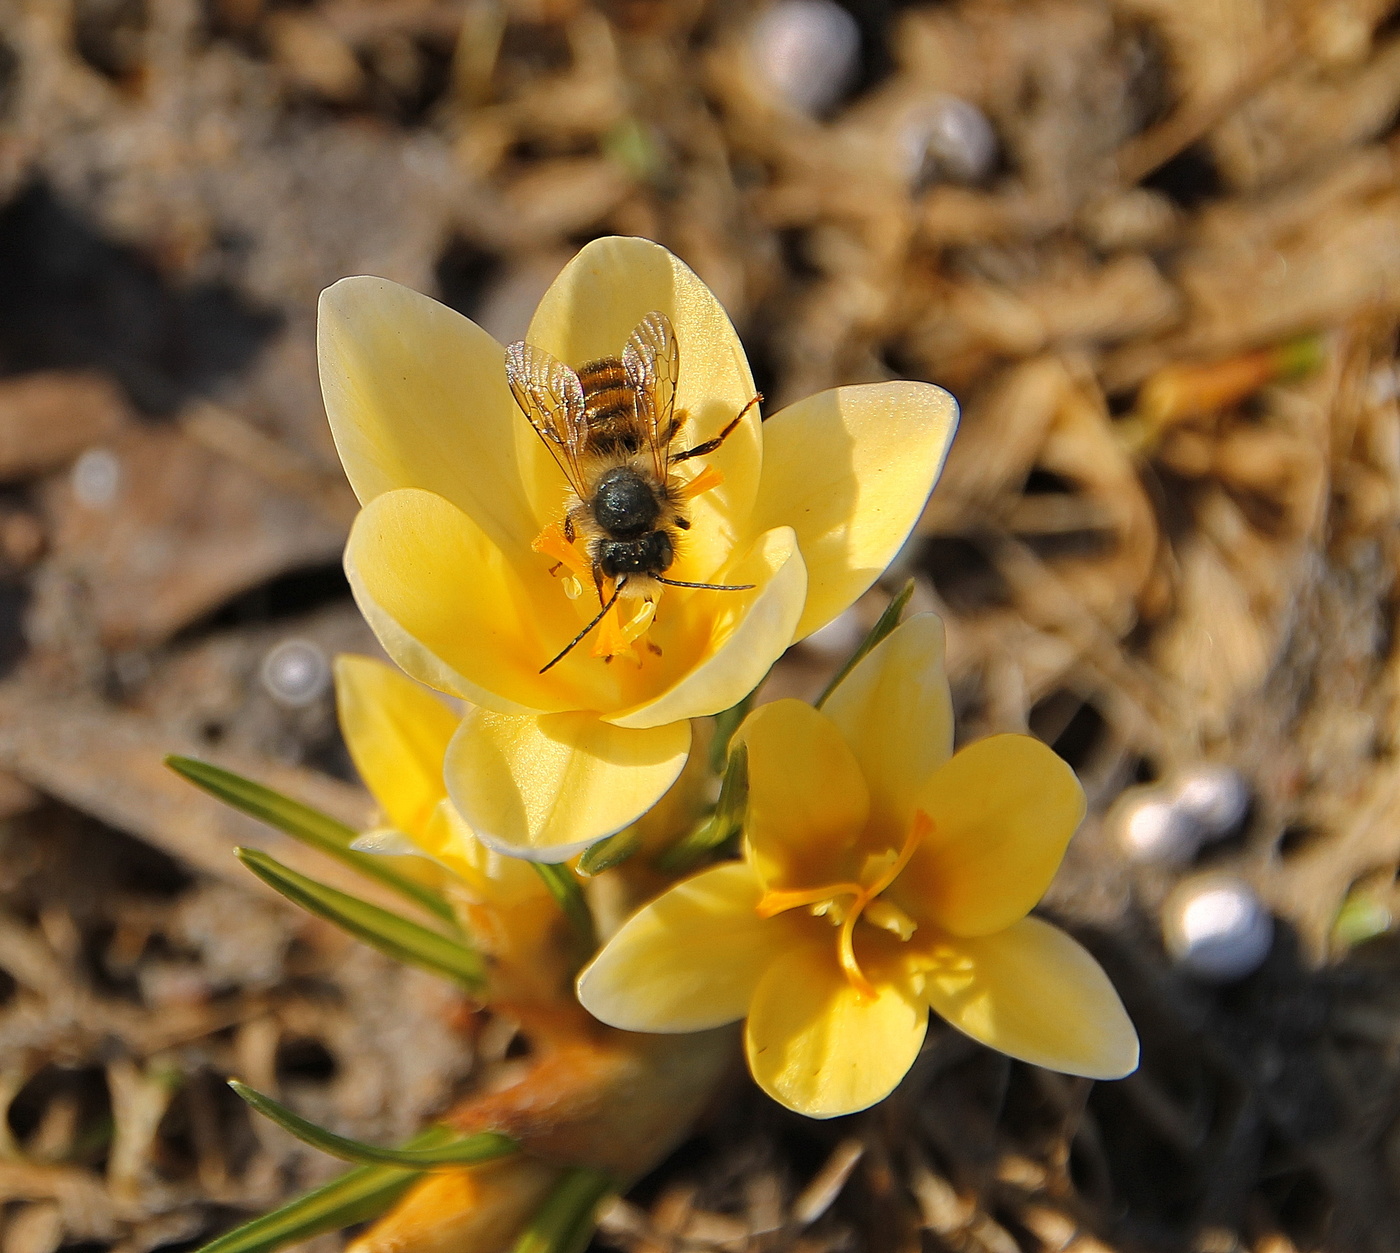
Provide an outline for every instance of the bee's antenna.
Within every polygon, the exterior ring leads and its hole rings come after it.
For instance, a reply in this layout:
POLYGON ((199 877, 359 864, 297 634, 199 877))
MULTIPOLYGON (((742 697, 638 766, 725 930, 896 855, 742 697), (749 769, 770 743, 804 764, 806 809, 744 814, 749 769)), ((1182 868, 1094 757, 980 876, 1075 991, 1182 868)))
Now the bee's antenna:
POLYGON ((617 584, 612 595, 596 616, 577 634, 563 650, 544 666, 538 672, 543 675, 572 651, 599 623, 616 602, 627 582, 624 578, 617 584))
POLYGON ((659 575, 651 575, 656 581, 666 585, 683 588, 713 590, 728 590, 732 591, 745 590, 751 590, 757 586, 752 584, 742 585, 727 585, 673 580, 667 579, 659 575))

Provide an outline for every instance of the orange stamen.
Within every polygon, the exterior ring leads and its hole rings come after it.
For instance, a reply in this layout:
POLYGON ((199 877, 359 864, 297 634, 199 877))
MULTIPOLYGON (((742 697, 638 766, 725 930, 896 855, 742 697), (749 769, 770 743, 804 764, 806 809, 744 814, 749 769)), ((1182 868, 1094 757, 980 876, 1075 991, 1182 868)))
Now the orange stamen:
POLYGON ((566 538, 562 528, 556 523, 550 523, 540 532, 531 545, 533 551, 550 558, 566 567, 570 572, 587 582, 592 580, 592 568, 587 556, 566 538))
POLYGON ((603 658, 625 656, 641 664, 641 660, 634 647, 635 642, 646 634, 654 617, 654 603, 646 599, 639 600, 624 596, 600 623, 592 655, 603 658))
POLYGON ((706 466, 700 473, 677 489, 677 493, 683 500, 689 500, 703 493, 719 486, 725 480, 722 472, 712 466, 706 466))
POLYGON ((834 897, 847 894, 859 897, 863 890, 857 883, 837 883, 816 888, 800 890, 771 890, 764 893, 756 908, 759 917, 766 919, 793 908, 821 903, 834 897))
POLYGON ((793 908, 820 904, 839 896, 853 896, 852 904, 841 923, 837 943, 838 962, 860 1001, 867 1003, 877 998, 876 990, 864 974, 854 953, 854 925, 867 906, 891 885, 908 864, 918 846, 933 831, 933 822, 925 812, 917 810, 905 841, 895 861, 868 886, 850 882, 839 882, 812 889, 772 890, 765 892, 755 908, 760 918, 769 918, 793 908))

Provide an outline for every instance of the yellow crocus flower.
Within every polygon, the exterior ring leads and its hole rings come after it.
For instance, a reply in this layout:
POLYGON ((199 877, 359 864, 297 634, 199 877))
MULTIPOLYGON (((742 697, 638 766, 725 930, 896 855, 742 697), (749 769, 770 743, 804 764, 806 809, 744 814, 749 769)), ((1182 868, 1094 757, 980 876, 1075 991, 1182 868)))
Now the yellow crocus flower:
POLYGON ((943 666, 943 630, 935 615, 917 615, 900 626, 855 667, 820 711, 793 699, 756 709, 737 733, 749 753, 750 790, 743 860, 723 863, 677 884, 631 918, 577 979, 578 998, 600 1021, 645 1032, 694 1032, 746 1017, 746 1053, 754 1078, 779 1103, 814 1118, 862 1110, 887 1095, 906 1073, 923 1043, 929 1007, 966 1034, 1015 1058, 1096 1079, 1121 1077, 1136 1068, 1139 1042, 1120 1001, 1097 961, 1060 929, 1028 914, 1047 888, 1084 813, 1083 793, 1071 769, 1041 742, 1024 735, 995 735, 953 753, 951 704, 943 666))
POLYGON ((572 367, 622 352, 630 334, 653 312, 670 321, 679 351, 676 450, 707 443, 744 414, 722 445, 677 467, 675 488, 690 527, 677 533, 673 580, 750 586, 725 591, 668 587, 655 605, 619 604, 586 645, 547 665, 596 613, 605 590, 579 584, 580 557, 562 525, 570 497, 562 471, 517 405, 508 386, 503 347, 472 322, 410 289, 368 276, 341 280, 322 295, 317 341, 324 398, 342 463, 362 505, 346 550, 346 569, 358 603, 390 656, 411 676, 474 704, 447 752, 446 777, 451 798, 480 840, 515 855, 557 861, 626 826, 659 798, 678 776, 690 750, 690 718, 714 714, 744 698, 788 646, 833 619, 867 588, 905 540, 937 476, 955 426, 956 406, 946 392, 925 383, 893 382, 836 389, 793 404, 760 426, 753 383, 742 347, 722 307, 699 279, 664 248, 642 239, 611 237, 588 244, 561 273, 536 311, 526 342, 572 367))

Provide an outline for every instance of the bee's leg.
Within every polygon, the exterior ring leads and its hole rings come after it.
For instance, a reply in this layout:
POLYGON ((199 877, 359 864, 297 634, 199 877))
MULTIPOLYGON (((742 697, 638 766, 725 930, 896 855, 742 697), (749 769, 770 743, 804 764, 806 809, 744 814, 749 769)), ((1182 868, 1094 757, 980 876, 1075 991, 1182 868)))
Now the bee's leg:
POLYGON ((572 515, 566 514, 562 529, 566 540, 571 544, 575 541, 576 535, 572 515))
POLYGON ((592 575, 600 605, 604 604, 603 583, 603 576, 601 568, 598 564, 594 563, 592 567, 592 575))
POLYGON ((697 456, 707 455, 718 449, 729 435, 734 431, 750 409, 762 402, 762 393, 755 395, 726 427, 714 438, 685 451, 673 455, 670 459, 671 464, 679 463, 697 456))

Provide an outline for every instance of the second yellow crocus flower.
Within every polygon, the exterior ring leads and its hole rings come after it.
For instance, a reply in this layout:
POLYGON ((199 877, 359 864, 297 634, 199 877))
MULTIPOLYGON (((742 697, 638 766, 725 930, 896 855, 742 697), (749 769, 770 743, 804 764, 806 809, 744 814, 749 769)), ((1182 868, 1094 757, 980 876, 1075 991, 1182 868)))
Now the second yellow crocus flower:
MULTIPOLYGON (((436 302, 385 279, 344 279, 322 294, 318 338, 323 393, 340 457, 363 506, 346 549, 346 569, 360 607, 388 653, 410 676, 474 704, 446 754, 447 788, 479 839, 513 855, 558 861, 627 825, 652 805, 677 778, 690 750, 690 718, 715 714, 747 696, 788 646, 833 619, 860 595, 895 555, 924 506, 952 437, 957 408, 946 392, 929 384, 897 382, 834 389, 790 406, 761 425, 754 406, 719 447, 676 472, 689 527, 678 535, 673 580, 743 586, 743 591, 667 587, 649 622, 608 626, 618 638, 549 663, 599 609, 593 587, 580 588, 560 527, 569 499, 563 474, 510 395, 502 346, 479 327, 436 302), (630 647, 633 630, 645 630, 644 646, 630 647)), ((713 439, 756 398, 745 354, 724 311, 700 279, 665 249, 642 239, 612 238, 592 242, 563 270, 536 311, 526 342, 571 367, 622 353, 629 336, 653 312, 668 318, 679 348, 676 449, 713 439)))
POLYGON ((337 710, 342 735, 357 772, 379 808, 380 825, 360 843, 387 854, 412 851, 437 863, 465 887, 471 900, 505 907, 527 899, 547 899, 547 892, 532 868, 517 859, 502 856, 478 842, 449 801, 443 779, 443 760, 462 717, 436 696, 382 661, 345 653, 336 658, 334 668, 337 710))
POLYGON ((1072 1074, 1119 1078, 1137 1066, 1138 1038, 1098 962, 1064 932, 1028 913, 1046 891, 1084 811, 1083 793, 1071 769, 1040 741, 1024 735, 995 735, 952 754, 952 721, 939 619, 921 614, 900 626, 853 669, 820 711, 796 700, 779 700, 750 714, 736 738, 747 746, 750 784, 744 860, 723 863, 679 883, 632 917, 577 979, 578 998, 599 1020, 632 1031, 689 1033, 746 1017, 746 1054, 755 1079, 778 1102, 812 1117, 832 1117, 865 1108, 887 1095, 909 1069, 924 1040, 930 1007, 962 1032, 1011 1056, 1072 1074))

